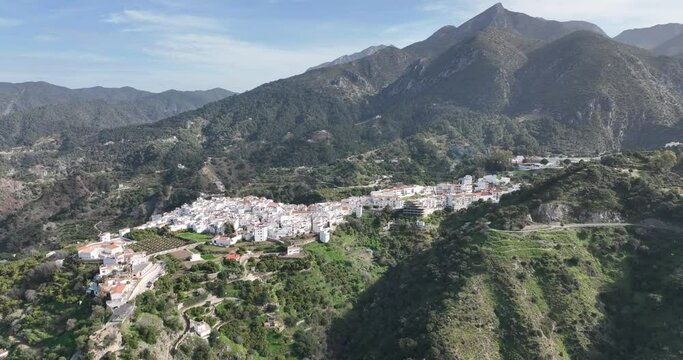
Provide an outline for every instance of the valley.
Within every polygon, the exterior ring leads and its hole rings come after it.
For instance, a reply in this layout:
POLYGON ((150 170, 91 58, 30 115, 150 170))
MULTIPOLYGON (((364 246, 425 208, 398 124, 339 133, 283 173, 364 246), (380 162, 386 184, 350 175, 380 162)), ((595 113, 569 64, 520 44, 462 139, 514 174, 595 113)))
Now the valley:
MULTIPOLYGON (((364 46, 302 70, 238 93, 222 89, 148 91, 125 87, 68 88, 41 81, 0 84, 0 359, 202 359, 539 359, 680 359, 683 355, 683 300, 683 109, 683 64, 680 23, 617 32, 585 21, 554 21, 510 10, 498 3, 456 26, 446 25, 422 40, 396 45, 364 46)), ((193 15, 192 7, 155 2, 169 13, 158 15, 130 9, 98 16, 97 34, 103 43, 126 38, 125 48, 110 59, 97 58, 102 70, 136 61, 134 49, 147 40, 141 69, 118 70, 107 76, 140 81, 156 73, 158 84, 213 83, 225 75, 243 81, 247 74, 302 66, 307 59, 287 47, 310 32, 331 35, 319 24, 293 37, 288 26, 262 34, 253 44, 226 35, 249 24, 193 15), (278 34, 277 50, 262 44, 278 34), (239 64, 252 55, 248 69, 239 64)), ((272 1, 238 15, 247 18, 272 7, 299 6, 272 1)), ((276 13, 278 19, 313 10, 322 3, 276 13)), ((350 1, 354 22, 370 16, 350 1)), ((318 50, 325 53, 343 45, 327 42, 318 50)), ((0 29, 15 31, 3 16, 0 29)), ((343 32, 359 33, 350 22, 343 32)))

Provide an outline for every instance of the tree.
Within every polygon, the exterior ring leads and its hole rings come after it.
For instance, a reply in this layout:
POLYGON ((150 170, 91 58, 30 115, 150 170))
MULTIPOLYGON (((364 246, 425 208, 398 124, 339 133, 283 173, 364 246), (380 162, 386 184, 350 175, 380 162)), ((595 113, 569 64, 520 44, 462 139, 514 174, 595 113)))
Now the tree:
POLYGON ((673 151, 669 150, 665 150, 657 153, 651 159, 651 165, 654 170, 660 172, 667 172, 671 170, 677 163, 678 159, 676 155, 673 151))
POLYGON ((513 157, 513 152, 506 150, 494 150, 485 160, 484 167, 487 171, 494 172, 503 171, 512 169, 512 165, 511 160, 513 157))

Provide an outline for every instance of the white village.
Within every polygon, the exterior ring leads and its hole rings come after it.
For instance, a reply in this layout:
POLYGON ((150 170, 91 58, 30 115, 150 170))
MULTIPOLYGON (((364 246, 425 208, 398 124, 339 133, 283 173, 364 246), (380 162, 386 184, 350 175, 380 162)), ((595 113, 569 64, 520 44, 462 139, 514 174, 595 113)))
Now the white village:
MULTIPOLYGON (((418 218, 417 223, 423 223, 420 219, 445 208, 456 210, 463 209, 477 201, 498 202, 502 195, 519 189, 519 184, 513 184, 510 178, 494 175, 487 175, 477 179, 467 175, 455 183, 441 183, 433 186, 411 185, 399 185, 389 188, 373 191, 367 196, 351 197, 339 201, 325 202, 308 205, 285 204, 261 197, 249 196, 240 198, 224 197, 200 198, 170 212, 153 216, 147 223, 137 226, 133 230, 157 229, 164 228, 171 232, 188 232, 212 234, 211 245, 230 248, 239 242, 263 242, 270 241, 279 243, 302 236, 314 236, 322 243, 329 243, 333 230, 350 215, 361 217, 364 211, 401 210, 404 215, 418 218)), ((153 286, 154 282, 164 273, 164 263, 153 261, 151 257, 180 249, 176 248, 154 253, 133 250, 130 246, 137 242, 126 238, 131 228, 124 228, 113 234, 106 232, 100 234, 98 241, 77 247, 78 257, 81 261, 101 263, 99 272, 88 290, 100 296, 110 296, 107 305, 114 310, 116 316, 123 316, 130 311, 131 305, 121 306, 131 302, 135 297, 153 286)), ((302 247, 288 246, 285 256, 296 256, 302 252, 302 247)), ((227 254, 226 259, 237 260, 240 256, 234 253, 227 254)), ((198 254, 193 254, 192 260, 198 260, 198 254)))

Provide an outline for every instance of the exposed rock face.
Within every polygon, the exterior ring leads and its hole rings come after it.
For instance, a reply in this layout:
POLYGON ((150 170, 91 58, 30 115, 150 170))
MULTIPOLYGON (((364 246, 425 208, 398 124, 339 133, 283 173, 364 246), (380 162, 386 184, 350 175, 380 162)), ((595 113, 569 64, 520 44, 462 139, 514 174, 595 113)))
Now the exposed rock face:
POLYGON ((351 62, 361 59, 374 54, 379 51, 387 47, 386 45, 375 45, 367 48, 359 52, 349 55, 345 55, 338 58, 332 61, 328 62, 309 68, 307 71, 323 68, 334 66, 351 62))
POLYGON ((579 211, 577 219, 579 222, 586 223, 618 223, 623 222, 622 216, 618 212, 611 210, 593 211, 589 211, 579 211))
POLYGON ((536 222, 544 223, 557 222, 563 222, 568 220, 573 212, 572 206, 562 203, 545 203, 540 205, 537 209, 532 212, 532 219, 536 222))
POLYGON ((537 209, 533 210, 531 215, 534 222, 543 223, 563 222, 570 223, 615 223, 624 222, 623 218, 617 211, 611 210, 588 210, 574 207, 570 204, 562 203, 545 203, 540 205, 537 209))

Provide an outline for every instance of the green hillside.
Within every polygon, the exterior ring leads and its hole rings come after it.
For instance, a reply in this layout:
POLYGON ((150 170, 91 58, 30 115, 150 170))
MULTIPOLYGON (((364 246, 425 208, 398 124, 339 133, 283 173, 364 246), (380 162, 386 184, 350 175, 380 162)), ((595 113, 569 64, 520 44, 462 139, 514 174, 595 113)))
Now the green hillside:
POLYGON ((498 230, 494 228, 543 201, 573 201, 592 204, 595 212, 614 201, 623 205, 622 215, 634 223, 646 217, 655 217, 681 224, 683 209, 680 196, 670 195, 656 183, 651 186, 614 169, 601 166, 582 166, 540 181, 534 187, 507 198, 499 207, 484 204, 450 216, 441 224, 442 238, 430 249, 415 255, 391 269, 360 298, 353 310, 331 328, 333 353, 339 358, 366 359, 398 358, 461 359, 676 359, 683 347, 678 335, 682 328, 675 320, 683 311, 679 281, 682 245, 678 240, 682 230, 642 226, 562 227, 525 232, 498 230), (616 196, 595 199, 594 191, 616 196), (589 173, 601 175, 600 181, 586 177, 589 173))

